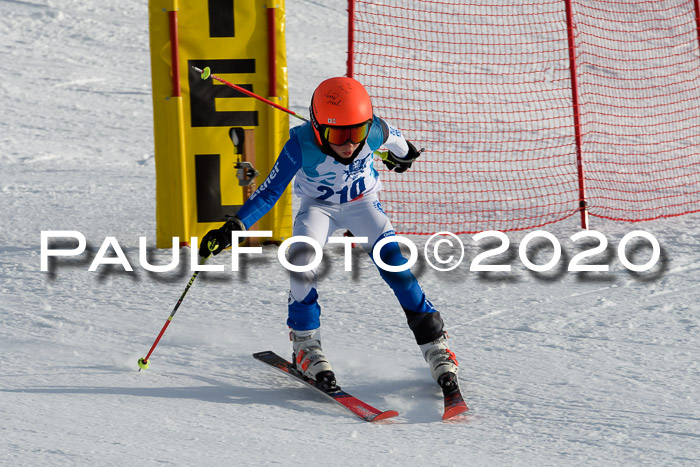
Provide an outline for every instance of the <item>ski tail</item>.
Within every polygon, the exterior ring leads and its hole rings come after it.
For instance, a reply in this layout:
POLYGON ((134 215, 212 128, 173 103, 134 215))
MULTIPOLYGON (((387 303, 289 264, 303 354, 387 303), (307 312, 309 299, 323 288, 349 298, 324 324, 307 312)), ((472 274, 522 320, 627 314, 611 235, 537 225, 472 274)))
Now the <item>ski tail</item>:
POLYGON ((370 422, 385 420, 398 416, 399 412, 392 410, 382 411, 351 395, 337 386, 327 391, 316 385, 314 380, 310 380, 297 371, 293 364, 271 351, 265 351, 253 354, 254 358, 278 370, 329 398, 363 420, 370 422))

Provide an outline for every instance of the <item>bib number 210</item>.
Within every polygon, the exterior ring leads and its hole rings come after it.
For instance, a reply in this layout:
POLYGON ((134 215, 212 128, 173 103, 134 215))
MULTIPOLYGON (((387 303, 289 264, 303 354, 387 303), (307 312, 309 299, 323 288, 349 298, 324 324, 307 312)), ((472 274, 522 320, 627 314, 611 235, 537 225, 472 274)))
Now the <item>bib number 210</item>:
POLYGON ((340 195, 340 203, 345 203, 349 200, 354 200, 363 194, 366 188, 364 178, 358 178, 352 182, 351 186, 349 188, 347 185, 343 186, 340 190, 336 191, 331 187, 325 186, 318 186, 316 189, 322 193, 317 199, 322 200, 326 200, 336 194, 340 195))

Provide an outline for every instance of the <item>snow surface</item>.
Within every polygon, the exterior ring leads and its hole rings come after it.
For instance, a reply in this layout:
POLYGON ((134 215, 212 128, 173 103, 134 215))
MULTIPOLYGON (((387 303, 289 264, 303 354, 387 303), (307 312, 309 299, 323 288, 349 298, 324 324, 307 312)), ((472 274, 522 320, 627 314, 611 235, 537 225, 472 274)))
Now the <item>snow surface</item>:
MULTIPOLYGON (((415 269, 429 297, 442 312, 461 366, 461 383, 471 411, 453 422, 441 422, 441 399, 391 293, 365 255, 355 251, 355 272, 343 272, 342 250, 327 248, 320 283, 324 317, 324 346, 345 389, 381 408, 399 410, 400 417, 382 424, 367 424, 251 358, 253 352, 270 349, 287 356, 291 349, 285 324, 288 273, 277 262, 275 246, 245 262, 240 273, 230 271, 230 253, 213 260, 227 271, 200 274, 151 359, 151 369, 138 373, 135 361, 145 355, 189 279, 189 250, 180 251, 183 266, 170 273, 149 273, 139 265, 138 237, 147 235, 149 246, 155 243, 154 169, 147 2, 132 0, 0 0, 1 190, 0 270, 0 465, 310 465, 696 465, 700 462, 699 351, 700 215, 636 224, 618 224, 592 219, 592 226, 606 235, 611 247, 596 261, 611 264, 610 273, 567 273, 566 262, 582 248, 568 239, 578 229, 574 220, 549 227, 564 247, 563 267, 542 275, 528 272, 517 257, 517 245, 526 233, 510 234, 511 254, 496 259, 512 265, 512 273, 470 273, 467 262, 452 273, 437 273, 421 260, 415 269), (648 273, 631 274, 616 258, 616 246, 626 233, 639 229, 653 233, 662 245, 662 261, 648 273), (40 231, 77 230, 86 235, 91 253, 53 261, 49 272, 40 272, 40 231), (87 269, 106 236, 115 236, 136 271, 124 272, 120 266, 102 266, 94 273, 87 269)), ((287 30, 291 108, 305 114, 312 87, 326 77, 345 73, 345 1, 289 0, 287 30)), ((646 243, 636 241, 627 253, 639 265, 651 256, 646 243)), ((162 265, 170 261, 171 251, 148 248, 150 260, 162 265)), ((552 250, 535 247, 530 253, 545 263, 552 250)), ((468 260, 484 249, 467 241, 468 260)))

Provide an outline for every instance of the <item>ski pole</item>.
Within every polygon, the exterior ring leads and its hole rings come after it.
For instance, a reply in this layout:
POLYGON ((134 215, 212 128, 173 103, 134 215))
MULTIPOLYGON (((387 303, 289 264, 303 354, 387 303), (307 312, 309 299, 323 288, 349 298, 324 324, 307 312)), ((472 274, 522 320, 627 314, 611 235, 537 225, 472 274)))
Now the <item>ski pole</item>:
MULTIPOLYGON (((305 122, 310 121, 301 115, 296 113, 265 98, 234 84, 227 81, 211 73, 210 67, 206 67, 203 69, 193 66, 191 67, 198 72, 203 80, 211 78, 222 83, 223 84, 248 96, 259 100, 271 106, 287 113, 305 122)), ((383 151, 377 150, 373 153, 383 160, 386 160, 388 156, 388 151, 383 151)))
MULTIPOLYGON (((200 271, 195 271, 189 281, 182 294, 173 309, 165 323, 146 356, 138 360, 139 372, 144 369, 149 369, 149 359, 176 313, 178 309, 200 271)), ((203 265, 211 255, 201 258, 199 265, 203 265)), ((210 244, 208 249, 212 250, 216 248, 216 244, 210 244)))
POLYGON ((203 69, 193 66, 191 67, 198 72, 203 80, 211 78, 248 96, 259 100, 273 107, 283 111, 295 117, 304 121, 309 121, 305 117, 290 110, 254 93, 227 81, 211 73, 210 67, 206 67, 203 69))

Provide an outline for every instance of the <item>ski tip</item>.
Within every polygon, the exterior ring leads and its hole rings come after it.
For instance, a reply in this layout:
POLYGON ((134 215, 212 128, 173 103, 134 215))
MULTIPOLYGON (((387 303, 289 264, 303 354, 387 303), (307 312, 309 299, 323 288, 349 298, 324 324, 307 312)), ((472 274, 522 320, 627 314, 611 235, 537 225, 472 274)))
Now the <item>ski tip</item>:
POLYGON ((396 417, 400 414, 396 411, 392 410, 387 410, 389 411, 385 411, 378 414, 373 418, 369 421, 374 422, 396 417))
POLYGON ((448 420, 469 410, 465 403, 464 404, 456 405, 446 409, 442 417, 443 420, 448 420))

